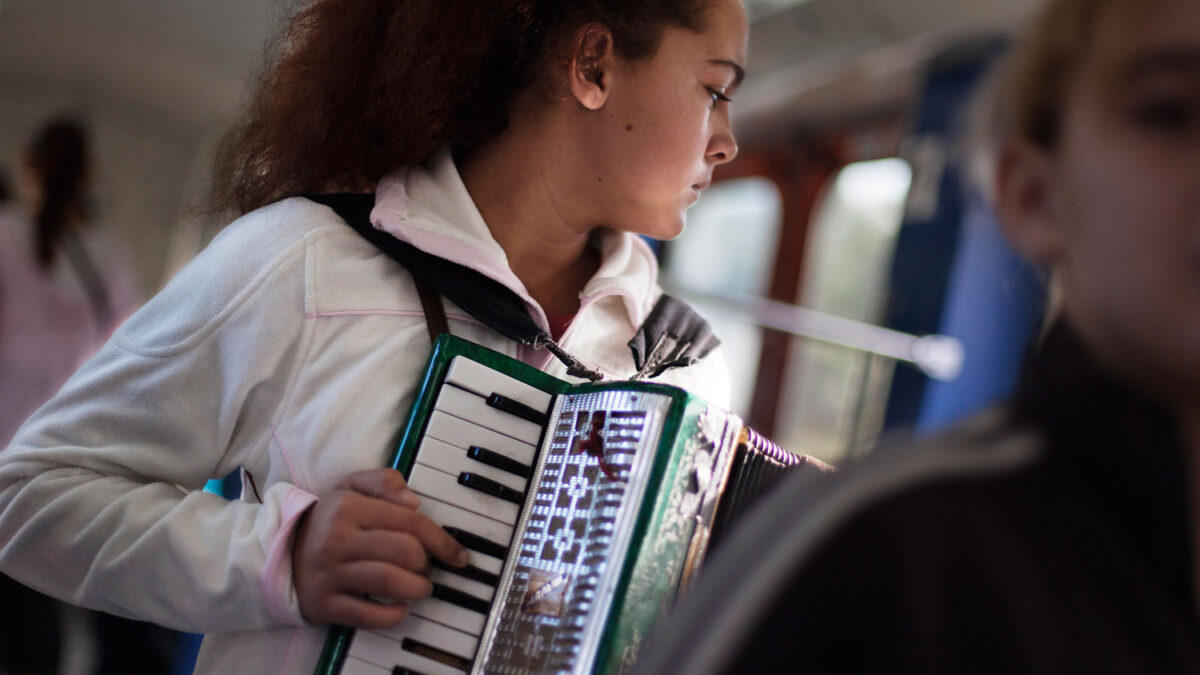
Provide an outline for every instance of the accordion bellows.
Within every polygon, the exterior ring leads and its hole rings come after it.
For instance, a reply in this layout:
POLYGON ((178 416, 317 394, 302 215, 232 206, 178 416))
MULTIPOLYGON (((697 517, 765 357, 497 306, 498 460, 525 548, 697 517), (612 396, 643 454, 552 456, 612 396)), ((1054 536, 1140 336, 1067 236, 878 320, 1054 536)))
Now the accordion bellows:
POLYGON ((630 670, 643 641, 731 522, 784 474, 807 460, 779 448, 745 426, 739 418, 675 387, 636 381, 572 385, 490 350, 449 335, 438 340, 392 465, 407 475, 411 488, 423 497, 421 510, 444 526, 470 550, 473 562, 464 570, 434 569, 434 597, 412 603, 409 617, 394 629, 378 632, 335 629, 327 642, 317 674, 616 673, 630 670))

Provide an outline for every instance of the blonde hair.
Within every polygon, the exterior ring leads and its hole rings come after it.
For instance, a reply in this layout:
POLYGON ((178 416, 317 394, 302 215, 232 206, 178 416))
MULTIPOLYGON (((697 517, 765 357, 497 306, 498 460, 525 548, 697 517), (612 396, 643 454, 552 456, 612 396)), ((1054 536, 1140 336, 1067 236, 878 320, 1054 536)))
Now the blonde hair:
POLYGON ((996 96, 997 134, 1002 142, 1019 138, 1047 151, 1053 149, 1058 141, 1065 98, 1071 81, 1077 74, 1092 45, 1098 16, 1113 0, 1049 0, 1032 20, 1017 42, 998 76, 996 96))
MULTIPOLYGON (((970 111, 965 156, 968 172, 990 202, 995 203, 995 187, 1000 156, 1015 142, 1028 143, 1046 152, 1052 152, 1058 144, 1068 91, 1093 46, 1098 16, 1115 0, 1046 0, 1009 52, 980 89, 970 111)), ((1048 294, 1042 334, 1059 318, 1063 304, 1063 285, 1059 270, 1043 268, 1048 294)))
POLYGON ((990 201, 994 201, 995 178, 1000 156, 1012 141, 1025 141, 1045 151, 1053 151, 1058 141, 1067 91, 1090 49, 1098 15, 1114 0, 1047 0, 1029 22, 1010 51, 988 75, 975 94, 966 115, 967 122, 960 149, 970 179, 990 201))

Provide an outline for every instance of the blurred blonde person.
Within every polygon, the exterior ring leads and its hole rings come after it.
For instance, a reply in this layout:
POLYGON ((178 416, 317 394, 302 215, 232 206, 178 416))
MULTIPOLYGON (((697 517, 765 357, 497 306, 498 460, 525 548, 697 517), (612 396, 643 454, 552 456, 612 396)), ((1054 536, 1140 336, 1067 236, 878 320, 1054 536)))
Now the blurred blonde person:
POLYGON ((1017 251, 1044 267, 1059 288, 1058 315, 1037 348, 1013 400, 942 435, 905 447, 887 447, 823 486, 785 485, 724 549, 677 611, 677 620, 641 662, 642 672, 988 673, 1200 673, 1197 566, 1200 543, 1200 163, 1200 4, 1194 0, 1051 0, 1014 53, 996 100, 999 147, 994 196, 1002 222, 1017 251))

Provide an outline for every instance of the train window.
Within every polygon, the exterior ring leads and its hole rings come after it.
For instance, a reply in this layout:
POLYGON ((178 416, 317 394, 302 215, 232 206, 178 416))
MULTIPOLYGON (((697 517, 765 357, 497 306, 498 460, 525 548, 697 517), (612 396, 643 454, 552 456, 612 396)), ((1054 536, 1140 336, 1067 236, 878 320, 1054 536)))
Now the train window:
POLYGON ((776 185, 766 178, 751 177, 726 180, 714 184, 705 191, 701 200, 688 211, 686 231, 665 247, 661 272, 663 286, 685 299, 707 318, 722 341, 732 380, 731 409, 744 417, 749 413, 762 342, 761 329, 730 311, 725 304, 705 301, 706 296, 729 298, 765 296, 769 288, 782 219, 782 200, 776 185))
MULTIPOLYGON (((834 177, 817 206, 810 225, 799 298, 805 307, 868 323, 879 323, 883 316, 890 266, 907 194, 912 181, 912 170, 906 161, 894 158, 848 164, 834 177)), ((852 349, 802 338, 793 338, 784 386, 780 396, 775 436, 782 444, 836 463, 870 446, 880 429, 892 370, 891 361, 852 349)))

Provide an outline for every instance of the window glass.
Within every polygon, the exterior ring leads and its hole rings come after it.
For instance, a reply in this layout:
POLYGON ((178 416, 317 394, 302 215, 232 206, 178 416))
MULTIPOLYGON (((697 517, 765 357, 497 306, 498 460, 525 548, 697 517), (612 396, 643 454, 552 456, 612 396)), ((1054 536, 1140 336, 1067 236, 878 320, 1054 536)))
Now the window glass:
POLYGON ((761 328, 718 304, 704 301, 705 294, 726 297, 765 296, 769 287, 781 223, 782 207, 778 190, 770 180, 763 178, 745 178, 716 182, 704 192, 702 199, 689 210, 684 233, 666 245, 662 269, 662 281, 667 290, 680 296, 708 319, 716 335, 721 339, 732 382, 731 409, 742 416, 747 416, 751 404, 762 342, 761 328))
MULTIPOLYGON (((890 265, 912 175, 909 165, 899 158, 849 164, 834 178, 814 212, 809 231, 800 295, 803 306, 860 321, 879 324, 884 314, 890 265)), ((801 338, 793 338, 777 417, 776 440, 788 448, 837 463, 849 454, 869 449, 880 429, 893 363, 889 360, 845 347, 801 338)))

